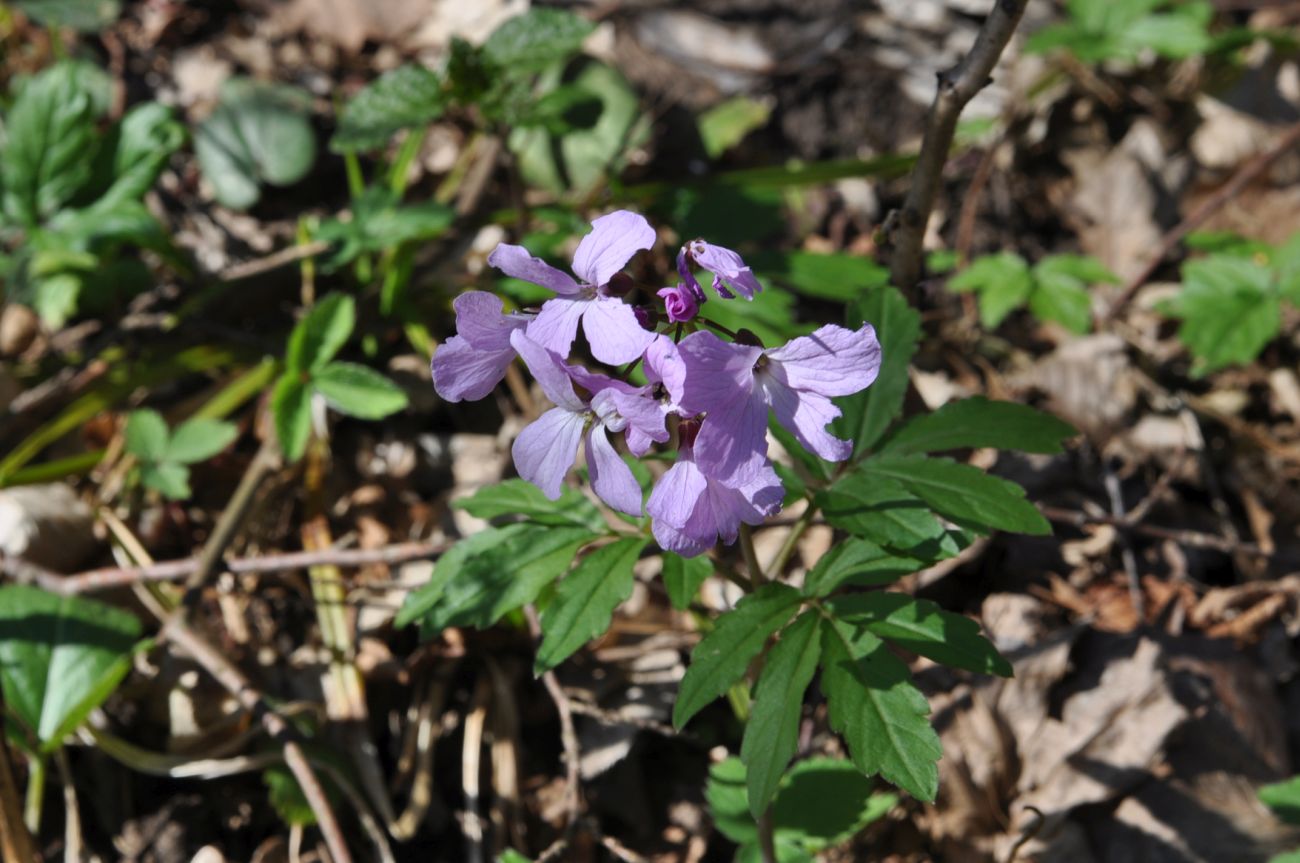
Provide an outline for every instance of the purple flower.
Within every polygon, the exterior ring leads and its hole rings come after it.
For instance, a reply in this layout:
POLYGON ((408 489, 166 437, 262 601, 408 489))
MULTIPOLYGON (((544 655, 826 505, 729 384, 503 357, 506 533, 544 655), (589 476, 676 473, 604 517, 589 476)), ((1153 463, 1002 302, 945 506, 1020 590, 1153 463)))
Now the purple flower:
POLYGON ((593 220, 593 230, 581 240, 574 257, 573 269, 582 282, 534 257, 522 246, 499 244, 489 257, 488 263, 509 275, 550 289, 559 296, 544 303, 538 316, 528 327, 528 335, 532 340, 565 358, 569 355, 580 320, 594 356, 603 363, 625 364, 640 356, 653 336, 639 325, 633 309, 608 291, 609 283, 637 251, 651 248, 656 238, 654 230, 642 216, 628 211, 617 211, 593 220))
POLYGON ((657 295, 664 300, 665 307, 669 321, 675 323, 691 321, 698 311, 700 302, 697 298, 696 293, 683 283, 679 283, 676 287, 666 287, 658 291, 657 295))
POLYGON ((809 336, 795 338, 782 347, 764 350, 758 347, 724 342, 711 332, 701 331, 688 336, 677 347, 687 370, 679 403, 686 414, 707 414, 695 446, 700 468, 711 477, 735 485, 753 478, 764 466, 768 407, 805 448, 823 458, 838 462, 850 456, 852 444, 830 435, 825 427, 841 413, 830 398, 853 394, 869 386, 875 380, 881 361, 881 349, 871 324, 854 331, 835 325, 825 325, 809 336))
POLYGON ((677 258, 677 269, 683 281, 696 295, 702 303, 704 295, 688 264, 693 263, 714 275, 713 289, 721 298, 730 299, 734 296, 729 287, 749 301, 762 290, 762 286, 738 254, 732 250, 696 239, 683 246, 677 258))
POLYGON ((458 333, 437 349, 432 359, 431 370, 435 389, 442 398, 449 402, 481 399, 488 395, 502 379, 516 353, 510 341, 511 333, 526 326, 534 316, 520 313, 503 314, 503 302, 494 295, 479 290, 460 294, 453 302, 458 333))
POLYGON ((565 475, 574 464, 579 444, 583 442, 592 486, 597 495, 612 508, 633 515, 641 515, 641 490, 631 470, 614 449, 607 434, 625 431, 629 449, 636 455, 644 455, 652 441, 665 442, 668 438, 663 408, 642 389, 566 364, 557 353, 546 348, 521 331, 511 334, 511 342, 549 399, 557 405, 521 431, 511 450, 519 476, 539 487, 550 500, 559 499, 565 475), (574 389, 575 382, 593 395, 586 401, 574 389))
POLYGON ((652 519, 652 532, 662 548, 690 557, 704 553, 720 539, 727 544, 735 543, 740 523, 757 525, 781 510, 783 491, 779 478, 770 466, 765 464, 751 479, 734 487, 712 478, 702 471, 695 461, 693 448, 689 441, 692 422, 686 421, 680 428, 682 439, 678 460, 658 482, 651 494, 646 508, 652 519))

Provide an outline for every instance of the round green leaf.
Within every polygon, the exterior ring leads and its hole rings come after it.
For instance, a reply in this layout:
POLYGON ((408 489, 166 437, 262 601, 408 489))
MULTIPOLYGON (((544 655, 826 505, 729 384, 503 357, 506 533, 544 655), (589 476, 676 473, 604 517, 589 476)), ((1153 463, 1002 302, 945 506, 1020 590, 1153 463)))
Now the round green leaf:
POLYGON ((166 451, 166 456, 168 460, 185 464, 203 461, 224 450, 238 435, 238 428, 231 423, 208 418, 196 417, 183 423, 175 429, 166 451))
POLYGON ((167 424, 159 413, 149 408, 132 412, 128 418, 125 430, 125 440, 127 452, 146 462, 159 462, 166 458, 169 436, 167 424))

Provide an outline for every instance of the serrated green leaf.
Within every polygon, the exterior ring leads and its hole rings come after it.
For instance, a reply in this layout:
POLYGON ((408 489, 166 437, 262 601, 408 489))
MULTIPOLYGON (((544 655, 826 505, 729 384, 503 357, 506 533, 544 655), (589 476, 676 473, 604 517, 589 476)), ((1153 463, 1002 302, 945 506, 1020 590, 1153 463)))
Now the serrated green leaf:
POLYGON ((1283 820, 1290 824, 1300 826, 1300 776, 1296 776, 1282 782, 1266 785, 1258 790, 1259 799, 1283 820))
POLYGON ((1006 401, 990 401, 982 396, 950 402, 931 413, 913 418, 891 435, 879 449, 882 454, 899 455, 936 452, 964 448, 992 447, 1038 453, 1053 454, 1063 452, 1062 441, 1077 435, 1077 430, 1069 424, 1051 415, 1028 406, 1006 401))
POLYGON ((334 361, 317 370, 312 376, 312 384, 333 408, 347 415, 363 419, 381 419, 405 408, 410 403, 405 391, 386 377, 373 369, 358 364, 334 361))
POLYGON ((662 556, 662 574, 664 585, 670 601, 674 608, 685 610, 690 606, 703 582, 713 573, 713 565, 707 556, 702 555, 690 558, 685 558, 673 552, 665 551, 662 556))
POLYGON ((503 615, 534 600, 542 589, 568 569, 578 548, 598 537, 592 531, 578 527, 556 527, 525 523, 518 523, 481 532, 459 542, 440 558, 430 581, 409 596, 396 618, 399 627, 419 619, 422 633, 427 637, 451 626, 470 626, 482 628, 492 625, 503 615))
POLYGON ((549 525, 585 527, 594 532, 602 532, 608 528, 598 508, 582 492, 566 487, 562 489, 560 499, 551 501, 533 484, 521 479, 509 479, 477 490, 471 496, 453 501, 453 506, 464 510, 478 518, 489 519, 507 515, 519 515, 532 522, 549 525))
POLYGON ((187 500, 191 494, 189 483, 189 470, 185 465, 172 462, 150 462, 140 465, 140 477, 144 485, 157 491, 172 500, 187 500))
POLYGON ((842 477, 831 487, 818 493, 814 499, 830 524, 885 548, 920 559, 940 559, 956 554, 959 549, 945 542, 946 533, 929 506, 918 496, 909 492, 899 482, 879 480, 852 470, 842 477))
POLYGON ((913 558, 895 554, 868 540, 853 537, 844 542, 838 543, 820 558, 805 578, 804 591, 806 596, 814 597, 825 596, 840 586, 877 586, 892 583, 903 576, 924 568, 928 564, 913 558))
POLYGON ((764 101, 741 95, 724 101, 699 114, 696 123, 699 136, 708 157, 714 160, 739 143, 750 133, 766 124, 771 114, 771 106, 764 101))
POLYGON ((166 448, 166 459, 184 464, 194 463, 204 461, 224 450, 238 435, 238 428, 232 423, 204 417, 194 417, 184 422, 175 429, 166 448))
POLYGON ((945 665, 981 673, 1009 677, 1013 674, 1011 665, 981 633, 978 624, 964 616, 944 611, 933 602, 894 592, 875 591, 830 599, 826 604, 835 616, 852 624, 864 627, 877 636, 906 649, 945 665))
POLYGON ((1184 288, 1178 298, 1178 310, 1183 319, 1178 336, 1197 358, 1195 373, 1202 374, 1236 363, 1249 364, 1280 331, 1281 319, 1279 304, 1271 289, 1271 275, 1268 269, 1252 261, 1232 256, 1216 256, 1187 263, 1183 268, 1184 288))
POLYGON ((864 321, 874 326, 882 348, 882 364, 877 378, 871 387, 853 396, 836 400, 844 415, 832 424, 832 432, 853 442, 855 455, 860 458, 878 441, 889 425, 900 413, 909 382, 908 367, 920 336, 920 315, 911 308, 901 293, 890 286, 869 293, 851 306, 846 323, 854 329, 864 321))
POLYGON ((869 481, 892 480, 920 498, 938 513, 955 522, 978 529, 998 529, 1037 535, 1050 535, 1051 526, 1033 504, 1024 498, 1024 490, 1016 484, 988 474, 974 467, 945 459, 910 456, 883 455, 861 463, 856 470, 869 481))
POLYGON ((815 758, 797 762, 784 777, 772 809, 773 821, 777 832, 803 847, 815 852, 846 842, 863 829, 884 815, 898 803, 898 795, 890 793, 874 793, 874 783, 868 779, 848 760, 815 758))
POLYGON ((960 292, 977 291, 981 322, 988 329, 995 329, 1010 312, 1026 304, 1034 288, 1034 283, 1029 266, 1025 260, 1014 253, 1005 252, 978 259, 965 270, 949 280, 948 285, 949 289, 960 292))
POLYGON ((295 327, 288 342, 286 361, 288 370, 295 373, 312 372, 322 367, 334 357, 346 342, 355 327, 355 303, 351 296, 334 293, 319 300, 295 327))
POLYGON ((800 593, 785 585, 772 583, 741 599, 733 610, 719 617, 714 628, 693 650, 689 666, 681 684, 673 713, 673 726, 680 728, 703 707, 721 695, 744 674, 751 660, 761 652, 768 638, 783 626, 793 616, 801 601, 800 593))
POLYGON ((866 775, 878 774, 921 800, 932 801, 937 793, 938 779, 937 761, 942 756, 942 746, 928 719, 929 706, 925 698, 910 681, 907 666, 891 652, 878 637, 835 618, 823 627, 822 688, 827 697, 830 726, 843 737, 855 765, 866 775))
POLYGON ((59 747, 64 737, 81 724, 89 713, 103 702, 129 670, 131 652, 140 634, 140 622, 131 614, 95 601, 71 596, 60 597, 23 584, 0 587, 0 681, 6 708, 35 734, 43 752, 59 747))
POLYGON ((739 755, 746 766, 749 810, 756 819, 761 816, 774 796, 786 768, 796 751, 804 694, 815 672, 820 654, 820 619, 816 611, 808 610, 782 631, 779 639, 768 653, 755 692, 739 755))
POLYGON ((543 638, 534 663, 534 674, 538 675, 556 666, 591 639, 607 630, 614 610, 630 596, 635 582, 633 566, 650 540, 640 537, 625 537, 601 547, 586 555, 570 573, 561 580, 554 597, 542 612, 540 619, 543 638))
POLYGON ((140 409, 132 412, 128 417, 124 433, 126 450, 140 460, 151 462, 163 461, 166 457, 169 439, 168 425, 160 413, 151 409, 140 409))
POLYGON ((536 7, 523 14, 507 20, 492 33, 482 46, 482 54, 488 61, 511 74, 534 72, 560 60, 566 59, 579 51, 584 40, 594 28, 594 24, 566 10, 536 7))
POLYGON ((1029 300, 1029 310, 1037 319, 1059 323, 1075 334, 1085 334, 1090 330, 1092 323, 1092 311, 1091 298, 1086 288, 1068 277, 1057 274, 1045 274, 1035 280, 1035 285, 1029 300))
POLYGON ((442 77, 429 69, 415 65, 405 65, 389 71, 357 92, 347 103, 339 116, 338 127, 330 142, 330 149, 337 153, 353 150, 367 150, 385 146, 394 134, 402 130, 422 126, 440 117, 446 108, 447 100, 442 77))
POLYGON ((288 372, 280 378, 273 392, 271 405, 275 429, 282 453, 289 462, 296 461, 304 453, 311 431, 311 392, 302 380, 288 372))

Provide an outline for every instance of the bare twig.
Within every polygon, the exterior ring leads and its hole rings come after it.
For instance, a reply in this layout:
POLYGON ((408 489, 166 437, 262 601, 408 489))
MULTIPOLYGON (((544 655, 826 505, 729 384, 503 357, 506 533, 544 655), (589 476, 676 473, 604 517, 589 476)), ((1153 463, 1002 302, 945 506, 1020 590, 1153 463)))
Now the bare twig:
MULTIPOLYGON (((561 739, 566 770, 566 784, 564 795, 566 818, 565 837, 577 826, 581 810, 580 767, 580 749, 574 723, 571 703, 553 671, 547 671, 542 676, 543 683, 557 710, 561 728, 561 739)), ((529 604, 525 612, 532 637, 537 641, 541 636, 540 623, 535 609, 529 604)))
POLYGON ((5 736, 0 733, 0 858, 18 863, 33 863, 37 858, 31 836, 23 820, 23 808, 13 776, 5 736))
POLYGON ((1047 519, 1059 523, 1082 527, 1095 524, 1111 525, 1125 530, 1159 539, 1165 539, 1193 547, 1213 549, 1227 553, 1241 552, 1254 555, 1267 556, 1263 549, 1253 543, 1230 540, 1217 535, 1194 531, 1167 528, 1146 524, 1131 523, 1127 518, 1099 514, 1095 515, 1073 510, 1040 505, 1040 510, 1047 519))
POLYGON ((956 66, 939 74, 937 92, 929 114, 920 153, 912 173, 910 189, 893 227, 892 238, 893 250, 890 266, 892 284, 907 290, 918 282, 922 267, 924 235, 939 187, 960 114, 968 102, 989 83, 991 74, 1017 25, 1029 0, 996 0, 969 52, 956 66))
POLYGON ((309 243, 293 245, 279 250, 263 257, 235 264, 218 273, 215 278, 220 281, 235 281, 245 279, 292 264, 325 252, 331 245, 323 240, 309 243))
MULTIPOLYGON (((1121 533, 1118 538, 1120 546, 1121 558, 1126 574, 1131 603, 1139 620, 1146 620, 1145 602, 1142 592, 1136 557, 1128 538, 1121 533)), ((1104 464, 1104 486, 1108 496, 1112 515, 1126 523, 1132 523, 1125 508, 1119 478, 1109 466, 1104 464)))
POLYGON ((1157 251, 1142 270, 1129 281, 1101 318, 1100 325, 1112 321, 1147 281, 1167 256, 1186 236, 1243 191, 1247 186, 1282 156, 1300 146, 1300 122, 1287 128, 1272 148, 1256 156, 1240 168, 1232 178, 1163 236, 1157 251))

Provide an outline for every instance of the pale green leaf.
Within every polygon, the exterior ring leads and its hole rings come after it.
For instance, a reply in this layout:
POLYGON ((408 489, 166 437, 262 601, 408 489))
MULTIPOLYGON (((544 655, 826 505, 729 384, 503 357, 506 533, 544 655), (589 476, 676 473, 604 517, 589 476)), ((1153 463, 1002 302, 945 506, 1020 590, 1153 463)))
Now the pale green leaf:
POLYGON ((333 293, 319 300, 293 330, 288 343, 286 361, 289 371, 299 373, 315 371, 323 366, 333 358, 347 341, 355 326, 355 301, 348 295, 333 293))
POLYGON ((580 50, 583 40, 594 30, 594 24, 568 10, 540 7, 536 7, 523 14, 507 20, 490 35, 482 47, 483 54, 488 61, 511 74, 536 71, 557 61, 568 58, 580 50))
POLYGON ((274 425, 282 453, 289 462, 295 461, 304 454, 311 430, 311 392, 304 383, 290 372, 280 378, 273 392, 271 405, 274 425))
POLYGON ((140 460, 148 462, 158 462, 166 459, 169 439, 169 431, 165 420, 158 412, 151 409, 141 409, 132 412, 128 417, 124 433, 126 451, 140 460))
POLYGON ((191 494, 189 483, 189 469, 183 464, 173 462, 143 463, 140 468, 140 477, 144 485, 157 491, 172 500, 187 500, 191 494))
POLYGON ((543 637, 534 665, 534 673, 539 675, 557 665, 590 640, 608 629, 613 612, 631 593, 635 582, 633 567, 649 540, 642 537, 625 537, 599 548, 587 554, 570 573, 561 580, 554 597, 542 612, 540 620, 543 637))
POLYGON ((1300 826, 1300 776, 1296 776, 1287 780, 1263 786, 1258 791, 1259 799, 1273 811, 1280 818, 1290 824, 1300 826))
POLYGON ((697 129, 706 154, 714 160, 739 143, 749 134, 766 124, 771 114, 771 107, 768 102, 743 95, 733 97, 714 106, 701 113, 697 119, 697 129))
POLYGON ((238 435, 238 427, 231 423, 204 417, 194 417, 184 422, 175 429, 166 448, 166 459, 185 464, 205 461, 225 449, 238 435))
POLYGON ((405 408, 409 402, 406 392, 382 374, 358 363, 332 362, 317 370, 312 377, 312 384, 331 406, 342 413, 363 419, 381 419, 405 408))
POLYGON ((949 289, 960 292, 973 291, 978 293, 981 322, 987 329, 995 329, 1010 312, 1024 305, 1030 297, 1034 284, 1029 266, 1025 260, 1014 253, 1004 252, 976 259, 967 269, 947 281, 949 289))

